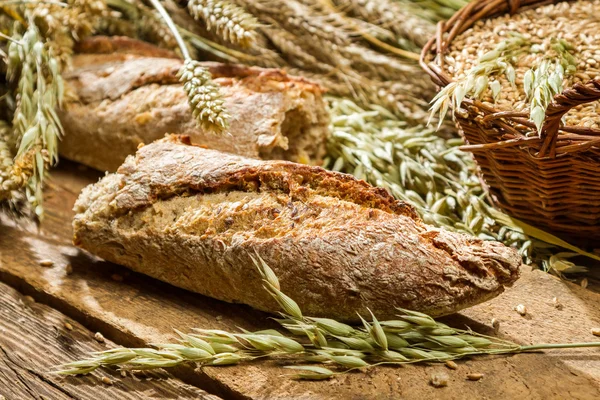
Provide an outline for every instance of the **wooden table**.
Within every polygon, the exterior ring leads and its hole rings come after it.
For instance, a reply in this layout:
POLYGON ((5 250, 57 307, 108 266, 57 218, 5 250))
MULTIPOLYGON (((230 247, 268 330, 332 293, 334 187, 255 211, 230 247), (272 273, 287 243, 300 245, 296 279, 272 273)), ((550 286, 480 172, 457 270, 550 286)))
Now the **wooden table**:
MULTIPOLYGON (((245 399, 523 399, 600 399, 600 349, 578 349, 509 356, 489 357, 460 361, 458 370, 452 371, 439 364, 384 367, 344 375, 328 381, 306 382, 291 380, 278 360, 258 361, 237 366, 194 368, 188 366, 151 374, 146 377, 122 377, 114 371, 103 370, 86 377, 61 378, 49 372, 55 364, 85 357, 85 353, 116 346, 146 346, 150 343, 174 341, 173 328, 185 331, 195 327, 233 330, 237 327, 253 330, 273 327, 267 315, 244 306, 224 303, 179 289, 98 259, 71 246, 72 206, 81 188, 99 178, 100 174, 72 164, 64 163, 54 174, 46 192, 46 217, 39 228, 29 221, 15 222, 6 216, 0 216, 0 394, 7 399, 146 399, 150 398, 245 399), (437 389, 429 385, 429 377, 438 370, 450 375, 449 387, 437 389), (470 372, 485 373, 484 378, 477 382, 465 380, 470 372), (94 332, 101 332, 107 341, 101 344, 94 338, 94 332), (49 267, 42 267, 39 261, 49 259, 55 263, 49 267), (112 384, 103 383, 101 377, 109 377, 112 384), (64 327, 68 321, 73 330, 64 327)), ((500 321, 499 336, 523 343, 591 341, 600 340, 590 334, 591 327, 600 327, 600 295, 541 272, 523 266, 523 277, 499 298, 445 319, 446 323, 459 327, 468 326, 480 332, 491 334, 490 322, 493 317, 500 321), (512 310, 518 304, 524 304, 529 312, 524 318, 512 310), (556 296, 562 304, 562 310, 556 308, 551 300, 556 296)))

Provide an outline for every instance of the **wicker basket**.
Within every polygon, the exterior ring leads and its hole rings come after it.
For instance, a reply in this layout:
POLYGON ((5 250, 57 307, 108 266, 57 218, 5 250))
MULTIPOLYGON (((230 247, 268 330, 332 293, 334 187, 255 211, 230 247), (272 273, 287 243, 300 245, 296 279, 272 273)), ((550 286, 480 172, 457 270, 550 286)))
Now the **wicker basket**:
MULTIPOLYGON (((453 111, 460 131, 467 143, 462 149, 472 152, 493 200, 503 210, 515 217, 574 241, 587 243, 600 242, 600 130, 581 127, 561 127, 561 117, 575 106, 600 99, 600 79, 583 84, 577 84, 557 95, 547 110, 541 135, 525 136, 536 128, 528 119, 529 112, 501 112, 476 100, 465 98, 460 109, 453 111)), ((481 19, 557 2, 553 1, 475 0, 457 13, 449 21, 439 23, 437 35, 426 44, 421 55, 421 66, 429 73, 436 84, 442 87, 448 85, 452 79, 443 72, 443 57, 437 57, 436 62, 430 62, 436 54, 443 55, 454 38, 481 19)))

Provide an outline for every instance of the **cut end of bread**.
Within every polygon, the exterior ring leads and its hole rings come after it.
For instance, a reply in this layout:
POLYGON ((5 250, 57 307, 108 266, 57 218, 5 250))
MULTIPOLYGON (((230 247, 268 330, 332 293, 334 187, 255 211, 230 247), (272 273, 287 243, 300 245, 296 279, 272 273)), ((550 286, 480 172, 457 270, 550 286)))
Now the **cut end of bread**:
POLYGON ((151 45, 133 39, 98 37, 83 40, 78 46, 80 53, 73 56, 73 67, 65 74, 66 88, 75 96, 58 113, 66 133, 60 147, 61 156, 101 170, 115 171, 128 155, 134 154, 139 142, 150 143, 172 133, 189 135, 193 143, 217 150, 254 158, 281 159, 314 165, 322 163, 326 150, 329 120, 321 86, 300 77, 291 76, 279 69, 268 69, 210 62, 200 63, 213 74, 214 82, 220 85, 225 108, 231 116, 228 131, 224 134, 207 133, 199 127, 190 110, 186 93, 177 77, 182 61, 151 45))

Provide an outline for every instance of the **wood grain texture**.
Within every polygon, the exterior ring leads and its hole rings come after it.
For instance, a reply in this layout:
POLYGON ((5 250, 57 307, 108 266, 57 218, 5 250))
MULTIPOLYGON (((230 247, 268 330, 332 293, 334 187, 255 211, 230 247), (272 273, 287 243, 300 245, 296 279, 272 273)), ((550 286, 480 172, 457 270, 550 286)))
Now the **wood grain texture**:
POLYGON ((84 357, 90 352, 115 347, 115 343, 108 341, 101 343, 94 339, 94 333, 61 313, 43 304, 36 303, 5 284, 0 283, 0 394, 7 399, 66 399, 99 400, 122 399, 133 400, 153 398, 168 399, 189 399, 218 400, 218 397, 210 395, 195 387, 184 384, 165 372, 155 372, 123 377, 116 371, 104 370, 94 374, 80 377, 64 377, 51 373, 60 364, 84 357), (101 381, 103 377, 109 378, 112 384, 108 384, 101 381), (67 329, 66 323, 70 324, 73 330, 67 329))
MULTIPOLYGON (((39 231, 23 222, 18 226, 4 218, 0 227, 0 279, 77 319, 93 331, 99 330, 121 345, 137 346, 149 343, 174 339, 172 327, 185 330, 195 327, 223 329, 234 329, 238 326, 248 329, 263 329, 271 326, 265 315, 244 306, 228 304, 187 292, 92 257, 71 246, 70 210, 81 187, 97 179, 98 175, 87 175, 71 166, 54 172, 52 186, 47 192, 47 216, 39 231), (50 269, 39 266, 39 261, 49 258, 56 262, 50 269), (120 282, 110 278, 116 272, 125 278, 120 282), (66 274, 66 266, 70 263, 74 271, 66 274)), ((296 382, 284 376, 286 372, 277 361, 257 362, 233 367, 196 369, 186 368, 171 371, 178 377, 227 398, 246 399, 392 399, 404 398, 453 399, 477 398, 498 399, 597 399, 600 395, 600 352, 596 349, 582 349, 460 361, 458 370, 450 371, 439 365, 415 365, 398 368, 382 367, 363 373, 353 373, 324 382, 296 382), (450 375, 449 387, 436 390, 428 384, 430 374, 443 369, 450 375), (486 374, 480 382, 466 381, 468 372, 480 372, 486 374)), ((508 339, 525 342, 595 340, 590 334, 591 326, 600 324, 600 295, 587 292, 540 272, 524 269, 522 278, 502 296, 459 315, 447 318, 445 322, 460 327, 466 325, 485 334, 492 316, 501 320, 501 334, 508 339), (520 317, 512 308, 518 303, 527 304, 532 319, 520 317), (561 312, 549 304, 554 296, 560 297, 565 307, 561 312)))

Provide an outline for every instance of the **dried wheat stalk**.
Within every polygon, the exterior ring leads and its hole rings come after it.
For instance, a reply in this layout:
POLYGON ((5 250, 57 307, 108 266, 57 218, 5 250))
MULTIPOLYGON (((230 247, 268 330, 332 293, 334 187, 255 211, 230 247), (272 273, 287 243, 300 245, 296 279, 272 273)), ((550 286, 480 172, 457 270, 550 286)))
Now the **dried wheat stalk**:
POLYGON ((29 18, 29 26, 23 35, 16 29, 8 48, 8 63, 7 75, 10 81, 18 81, 17 90, 17 105, 12 122, 14 139, 19 145, 14 159, 11 175, 3 181, 4 197, 10 199, 14 191, 25 190, 27 198, 38 216, 42 215, 42 185, 48 165, 56 161, 58 154, 57 144, 62 131, 55 109, 60 105, 63 92, 63 83, 59 71, 59 61, 54 58, 48 45, 44 42, 31 14, 25 13, 29 18))
POLYGON ((203 21, 209 31, 213 31, 219 36, 229 42, 238 44, 244 47, 250 47, 257 39, 257 34, 256 29, 258 25, 256 18, 237 5, 226 0, 189 0, 187 6, 190 13, 196 20, 203 21))

